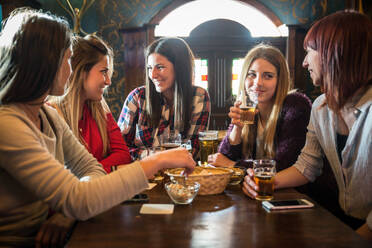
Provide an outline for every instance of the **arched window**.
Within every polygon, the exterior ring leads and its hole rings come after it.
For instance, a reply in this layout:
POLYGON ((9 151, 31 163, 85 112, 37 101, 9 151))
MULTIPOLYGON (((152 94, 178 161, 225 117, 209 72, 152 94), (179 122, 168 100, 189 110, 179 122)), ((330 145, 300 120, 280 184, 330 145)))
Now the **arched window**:
POLYGON ((215 19, 228 19, 239 23, 246 27, 250 32, 252 37, 273 37, 288 36, 288 28, 284 25, 277 27, 270 19, 257 9, 245 3, 232 0, 200 0, 187 3, 179 7, 164 17, 155 29, 155 36, 172 36, 187 37, 193 29, 202 23, 215 19))
POLYGON ((171 36, 183 37, 193 50, 195 57, 195 73, 194 84, 208 90, 210 97, 212 110, 209 129, 226 129, 229 123, 227 114, 238 94, 239 80, 243 59, 247 52, 257 44, 262 42, 271 44, 277 47, 285 54, 288 29, 272 11, 257 1, 251 0, 197 0, 181 4, 185 1, 175 1, 168 7, 160 11, 149 24, 155 25, 154 37, 171 36))

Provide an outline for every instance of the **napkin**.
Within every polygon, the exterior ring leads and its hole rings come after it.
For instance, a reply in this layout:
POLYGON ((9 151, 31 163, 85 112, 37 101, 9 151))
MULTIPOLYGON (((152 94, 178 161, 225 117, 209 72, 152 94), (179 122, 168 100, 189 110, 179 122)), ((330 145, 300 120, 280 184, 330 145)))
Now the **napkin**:
POLYGON ((174 204, 143 204, 140 210, 140 214, 172 214, 174 209, 174 204))

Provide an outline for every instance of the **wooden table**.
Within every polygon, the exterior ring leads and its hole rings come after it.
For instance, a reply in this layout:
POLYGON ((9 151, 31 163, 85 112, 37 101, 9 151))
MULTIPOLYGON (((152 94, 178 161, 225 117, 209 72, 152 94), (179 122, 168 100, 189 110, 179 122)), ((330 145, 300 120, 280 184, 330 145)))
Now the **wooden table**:
MULTIPOLYGON (((248 199, 241 191, 240 186, 229 186, 223 194, 211 196, 197 196, 191 205, 175 205, 173 215, 140 215, 139 211, 142 204, 122 204, 87 221, 78 223, 69 242, 66 247, 128 247, 132 248, 139 247, 153 248, 160 247, 210 247, 214 248, 221 247, 273 247, 277 248, 284 247, 315 248, 347 247, 370 248, 371 244, 359 237, 355 232, 332 215, 328 211, 316 204, 313 209, 291 210, 272 212, 268 212, 263 209, 260 202, 248 199)), ((150 199, 149 203, 171 203, 170 199, 163 188, 159 185, 150 191, 146 191, 150 199)), ((285 199, 308 198, 294 190, 290 189, 275 192, 275 199, 285 199)))

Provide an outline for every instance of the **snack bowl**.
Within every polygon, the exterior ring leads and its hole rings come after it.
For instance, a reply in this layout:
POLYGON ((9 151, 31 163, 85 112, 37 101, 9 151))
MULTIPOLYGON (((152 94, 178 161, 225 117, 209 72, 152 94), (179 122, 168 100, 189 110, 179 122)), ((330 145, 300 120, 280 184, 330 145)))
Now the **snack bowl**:
POLYGON ((175 204, 190 204, 196 196, 197 195, 200 188, 200 184, 197 182, 190 182, 186 180, 182 183, 180 183, 176 181, 172 181, 165 184, 164 186, 169 196, 175 204))
POLYGON ((245 170, 242 168, 237 167, 233 167, 231 168, 227 168, 233 171, 233 173, 230 179, 229 185, 237 185, 241 183, 245 175, 245 170))
MULTIPOLYGON (((217 168, 203 167, 197 166, 192 174, 188 174, 186 182, 198 182, 200 185, 199 195, 208 195, 219 194, 223 192, 229 182, 231 176, 233 172, 231 169, 221 168, 217 168)), ((183 174, 184 169, 180 168, 175 169, 169 169, 164 172, 170 177, 171 181, 177 181, 179 184, 185 181, 183 174)))

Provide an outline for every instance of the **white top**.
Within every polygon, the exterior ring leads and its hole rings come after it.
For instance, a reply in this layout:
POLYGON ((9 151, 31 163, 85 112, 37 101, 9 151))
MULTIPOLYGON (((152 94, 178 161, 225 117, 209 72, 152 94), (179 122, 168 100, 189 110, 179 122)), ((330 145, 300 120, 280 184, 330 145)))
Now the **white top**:
POLYGON ((347 126, 349 127, 349 134, 344 148, 342 151, 342 161, 340 161, 337 151, 337 143, 336 139, 337 125, 337 115, 325 105, 321 106, 325 100, 324 94, 318 97, 313 104, 305 145, 295 165, 294 165, 309 181, 314 181, 316 177, 322 173, 323 161, 323 156, 327 157, 336 179, 339 191, 339 203, 341 207, 347 214, 360 219, 366 219, 368 226, 372 231, 372 135, 372 87, 369 87, 363 94, 353 98, 341 111, 347 126))

